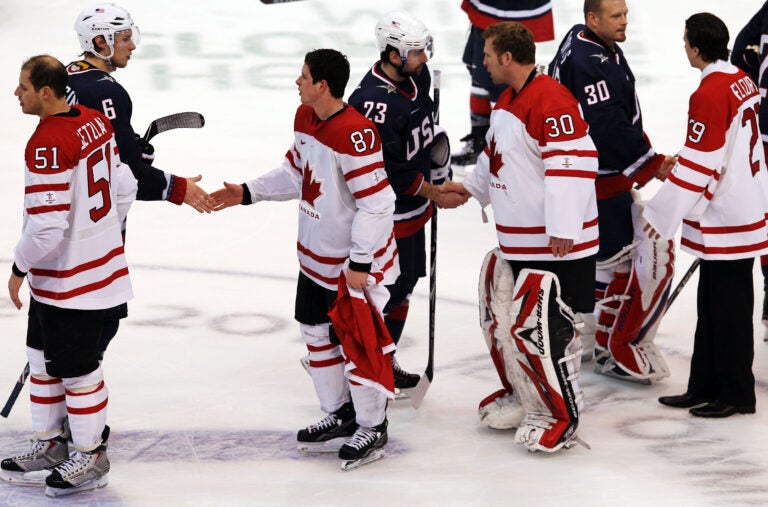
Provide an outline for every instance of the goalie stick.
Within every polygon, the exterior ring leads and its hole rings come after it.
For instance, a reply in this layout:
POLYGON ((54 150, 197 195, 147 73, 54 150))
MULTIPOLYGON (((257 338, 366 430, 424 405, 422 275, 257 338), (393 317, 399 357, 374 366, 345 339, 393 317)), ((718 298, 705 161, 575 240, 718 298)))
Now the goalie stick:
MULTIPOLYGON (((438 208, 436 202, 431 202, 433 214, 432 214, 430 230, 430 256, 429 301, 429 321, 428 336, 429 346, 427 366, 417 385, 411 390, 411 403, 415 410, 419 408, 427 391, 431 384, 434 374, 434 353, 435 331, 436 287, 436 265, 437 243, 437 222, 438 208)), ((439 123, 440 90, 441 70, 433 70, 433 92, 435 107, 435 124, 439 123)))
POLYGON ((28 362, 24 368, 15 385, 10 395, 3 408, 0 412, 0 416, 7 418, 19 395, 30 373, 30 367, 28 362))
POLYGON ((683 276, 678 284, 668 297, 668 299, 664 310, 665 314, 669 309, 674 301, 677 297, 698 267, 701 261, 701 258, 696 258, 683 276))
POLYGON ((183 112, 161 117, 151 122, 143 138, 143 142, 148 142, 158 134, 170 130, 180 128, 200 128, 204 126, 205 122, 204 118, 200 113, 194 112, 183 112))

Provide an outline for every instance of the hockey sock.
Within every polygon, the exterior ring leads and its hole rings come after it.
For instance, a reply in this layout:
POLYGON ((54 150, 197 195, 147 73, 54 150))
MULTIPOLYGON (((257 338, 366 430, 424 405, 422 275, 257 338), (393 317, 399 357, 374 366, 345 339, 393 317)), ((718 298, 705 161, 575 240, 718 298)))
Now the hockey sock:
POLYGON ((358 384, 354 382, 350 382, 350 389, 353 402, 355 408, 356 418, 358 425, 364 427, 373 427, 382 423, 386 417, 387 398, 385 394, 375 388, 358 384))
POLYGON ((309 352, 309 372, 312 378, 314 387, 323 411, 327 413, 334 412, 350 399, 348 382, 344 375, 344 359, 340 346, 330 342, 329 331, 329 324, 324 324, 313 326, 300 324, 300 331, 309 352))
POLYGON ((94 373, 73 379, 63 379, 66 389, 66 403, 73 443, 76 448, 84 452, 92 450, 102 443, 102 435, 106 422, 108 399, 108 390, 102 378, 96 385, 81 387, 77 385, 89 381, 93 377, 101 377, 101 367, 94 373), (97 371, 99 375, 94 375, 97 371))
POLYGON ((61 379, 48 376, 45 369, 44 351, 27 347, 27 355, 30 367, 30 394, 32 425, 37 437, 43 439, 51 438, 57 436, 63 430, 63 422, 66 416, 66 409, 64 389, 61 379))

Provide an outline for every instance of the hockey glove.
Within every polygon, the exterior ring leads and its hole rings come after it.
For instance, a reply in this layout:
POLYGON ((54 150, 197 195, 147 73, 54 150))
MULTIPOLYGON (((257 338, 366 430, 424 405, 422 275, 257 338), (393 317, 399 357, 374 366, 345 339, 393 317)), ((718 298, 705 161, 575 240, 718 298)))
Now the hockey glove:
POLYGON ((145 163, 150 164, 154 161, 155 157, 153 145, 146 141, 140 136, 137 134, 135 134, 136 139, 136 143, 141 153, 141 158, 145 163))

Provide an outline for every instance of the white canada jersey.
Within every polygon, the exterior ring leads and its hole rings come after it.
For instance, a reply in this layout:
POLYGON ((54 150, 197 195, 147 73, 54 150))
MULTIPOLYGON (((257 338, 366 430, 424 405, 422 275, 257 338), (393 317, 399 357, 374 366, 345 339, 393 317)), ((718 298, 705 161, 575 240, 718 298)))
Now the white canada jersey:
POLYGON ((733 260, 759 256, 768 253, 768 229, 765 224, 768 211, 768 178, 758 127, 759 90, 747 74, 725 61, 719 60, 704 68, 700 85, 690 98, 686 140, 674 168, 655 196, 645 205, 643 216, 664 238, 671 239, 682 221, 681 249, 705 260, 733 260))
POLYGON ((475 169, 462 183, 483 206, 491 203, 502 257, 512 260, 573 260, 596 254, 599 242, 595 185, 597 171, 597 151, 591 139, 578 102, 566 88, 547 75, 532 77, 517 95, 511 87, 501 94, 491 114, 490 127, 486 136, 487 146, 479 158, 475 169), (549 244, 550 237, 573 239, 573 250, 564 257, 554 257, 549 244))
POLYGON ((399 274, 399 266, 393 232, 393 219, 395 195, 387 180, 378 133, 373 123, 345 104, 343 109, 325 120, 320 120, 311 107, 303 105, 298 108, 294 123, 295 139, 281 166, 259 178, 246 182, 253 201, 299 199, 297 252, 301 271, 318 284, 330 290, 337 290, 339 274, 347 257, 353 263, 371 265, 370 271, 383 273, 384 285, 393 284, 399 274))
POLYGON ((121 225, 135 196, 137 185, 129 167, 120 162, 112 127, 108 119, 99 112, 80 106, 73 106, 68 114, 49 116, 41 120, 26 147, 24 215, 22 236, 15 249, 14 262, 19 269, 28 273, 28 281, 32 295, 39 302, 63 308, 90 310, 112 308, 133 297, 123 245, 121 225))

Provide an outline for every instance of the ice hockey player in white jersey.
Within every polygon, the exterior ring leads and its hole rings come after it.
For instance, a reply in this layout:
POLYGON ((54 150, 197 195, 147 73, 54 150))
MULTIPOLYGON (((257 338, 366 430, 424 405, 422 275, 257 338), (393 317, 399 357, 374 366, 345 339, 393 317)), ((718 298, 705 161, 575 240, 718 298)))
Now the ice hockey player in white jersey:
POLYGON ((755 258, 768 252, 768 177, 758 128, 759 88, 748 75, 728 62, 728 29, 720 19, 710 13, 698 13, 685 20, 685 51, 691 66, 701 71, 701 83, 690 99, 685 142, 673 171, 643 211, 648 235, 672 239, 682 221, 681 249, 701 259, 697 297, 697 319, 688 385, 685 394, 659 397, 659 403, 672 407, 689 409, 693 416, 721 418, 740 413, 755 413, 755 383, 752 367, 754 353, 752 316, 754 308, 753 267, 755 258))
MULTIPOLYGON (((379 137, 375 125, 341 100, 351 71, 346 56, 333 49, 317 49, 306 54, 304 65, 296 82, 302 103, 296 113, 294 124, 295 139, 280 167, 241 185, 225 183, 225 187, 211 194, 217 201, 216 210, 239 204, 250 204, 265 200, 298 200, 298 231, 297 252, 300 270, 296 298, 295 316, 309 352, 309 370, 325 419, 298 432, 299 449, 306 452, 338 452, 343 468, 352 468, 382 456, 387 439, 386 399, 395 397, 390 354, 395 347, 383 324, 382 310, 389 296, 385 286, 394 282, 400 272, 393 232, 394 194, 386 176, 379 137), (359 355, 359 343, 345 342, 350 333, 336 333, 327 313, 337 306, 337 294, 341 284, 343 294, 366 291, 373 303, 371 320, 355 321, 362 334, 355 337, 366 342, 375 353, 359 355)), ((353 307, 362 301, 343 299, 353 307)))
POLYGON ((568 90, 547 75, 537 75, 535 67, 535 45, 532 33, 520 23, 507 22, 489 26, 483 33, 486 66, 495 83, 506 83, 510 87, 500 96, 493 111, 485 149, 472 173, 461 183, 446 182, 445 190, 467 191, 483 205, 491 204, 500 247, 487 256, 481 274, 481 323, 504 389, 484 400, 479 409, 491 426, 502 427, 498 417, 484 415, 484 410, 495 405, 504 410, 505 427, 517 427, 516 441, 531 450, 551 452, 574 444, 583 397, 577 381, 581 351, 574 312, 592 312, 594 304, 595 255, 599 244, 594 180, 597 173, 597 153, 577 102, 568 90), (522 410, 508 406, 522 404, 522 410))
POLYGON ((101 366, 99 342, 107 309, 125 302, 133 297, 120 226, 136 194, 137 184, 129 168, 121 163, 112 127, 108 119, 100 113, 82 106, 69 106, 65 100, 66 70, 54 57, 43 55, 31 58, 23 64, 16 93, 23 112, 40 117, 40 121, 25 150, 24 217, 22 235, 14 251, 14 263, 8 284, 10 297, 15 306, 21 310, 20 287, 26 277, 31 294, 26 345, 31 377, 30 394, 34 438, 29 452, 0 462, 0 478, 17 483, 23 474, 49 469, 45 480, 47 496, 58 496, 106 486, 110 467, 105 445, 109 432, 106 420, 108 393, 101 366))

